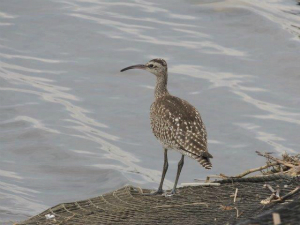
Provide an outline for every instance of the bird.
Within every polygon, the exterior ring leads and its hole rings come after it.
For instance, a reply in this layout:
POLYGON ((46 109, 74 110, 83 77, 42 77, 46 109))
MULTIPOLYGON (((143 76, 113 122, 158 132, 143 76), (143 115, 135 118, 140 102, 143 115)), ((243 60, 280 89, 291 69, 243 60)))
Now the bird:
POLYGON ((187 101, 170 94, 167 88, 168 76, 168 69, 166 61, 160 58, 156 58, 151 60, 145 64, 140 64, 127 67, 121 70, 121 72, 132 69, 140 69, 148 71, 156 76, 156 84, 154 94, 155 98, 150 108, 150 116, 151 126, 154 136, 158 139, 162 146, 164 151, 164 164, 160 183, 158 189, 150 194, 164 194, 163 188, 163 184, 168 168, 168 150, 175 150, 182 154, 180 161, 178 163, 177 173, 173 188, 169 194, 170 195, 174 195, 182 168, 184 164, 184 156, 187 156, 197 161, 206 169, 212 169, 212 164, 210 160, 213 156, 208 152, 207 143, 207 135, 206 128, 197 109, 188 102, 187 101))

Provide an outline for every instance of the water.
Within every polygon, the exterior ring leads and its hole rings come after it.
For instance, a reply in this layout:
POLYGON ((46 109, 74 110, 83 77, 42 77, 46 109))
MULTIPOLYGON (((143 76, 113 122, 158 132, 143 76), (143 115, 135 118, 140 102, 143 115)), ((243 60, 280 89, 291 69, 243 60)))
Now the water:
MULTIPOLYGON (((2 0, 0 4, 0 89, 1 93, 0 118, 1 159, 0 170, 0 221, 4 223, 25 219, 58 203, 84 199, 130 184, 156 189, 159 182, 163 160, 163 151, 151 132, 149 122, 149 108, 153 98, 154 76, 143 71, 130 71, 121 74, 119 70, 129 65, 143 63, 155 57, 161 57, 167 60, 169 67, 169 92, 186 99, 198 108, 206 124, 209 137, 209 150, 214 155, 212 171, 205 171, 195 161, 187 159, 179 182, 189 182, 196 178, 203 178, 207 175, 222 173, 232 175, 263 164, 265 159, 256 156, 255 150, 273 152, 277 155, 285 151, 289 153, 299 152, 300 112, 300 66, 299 59, 300 9, 293 0, 237 1, 201 1, 191 0, 145 1, 141 0, 129 1, 72 0, 24 1, 2 0)), ((180 154, 169 152, 170 164, 165 187, 172 187, 180 154)))

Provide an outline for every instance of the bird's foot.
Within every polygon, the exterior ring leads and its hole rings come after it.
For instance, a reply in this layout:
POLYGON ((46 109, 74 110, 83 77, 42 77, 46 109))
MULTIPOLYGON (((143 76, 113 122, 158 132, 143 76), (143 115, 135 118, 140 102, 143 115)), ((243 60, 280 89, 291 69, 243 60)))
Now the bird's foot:
POLYGON ((165 193, 165 197, 171 197, 175 195, 176 193, 175 189, 172 189, 172 191, 168 193, 165 193))
POLYGON ((162 189, 159 189, 153 192, 147 193, 142 194, 146 196, 156 195, 160 195, 164 193, 162 189))

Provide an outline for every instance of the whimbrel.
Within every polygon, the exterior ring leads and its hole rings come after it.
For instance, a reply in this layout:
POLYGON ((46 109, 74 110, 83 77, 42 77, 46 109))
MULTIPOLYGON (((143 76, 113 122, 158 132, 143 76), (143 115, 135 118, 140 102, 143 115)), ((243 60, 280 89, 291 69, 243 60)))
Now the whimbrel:
POLYGON ((184 155, 188 156, 196 160, 206 169, 211 169, 212 165, 209 159, 213 156, 207 151, 207 134, 205 126, 197 109, 186 101, 172 95, 168 92, 167 88, 168 74, 166 61, 162 59, 154 59, 146 63, 127 67, 121 70, 121 72, 131 69, 142 69, 148 71, 156 76, 155 99, 151 106, 150 111, 151 126, 155 137, 159 140, 163 147, 164 151, 164 163, 161 180, 158 190, 151 194, 159 194, 163 193, 162 187, 168 167, 168 163, 167 152, 169 148, 180 152, 182 156, 178 164, 178 169, 174 185, 171 194, 175 194, 175 192, 178 181, 184 162, 184 155))

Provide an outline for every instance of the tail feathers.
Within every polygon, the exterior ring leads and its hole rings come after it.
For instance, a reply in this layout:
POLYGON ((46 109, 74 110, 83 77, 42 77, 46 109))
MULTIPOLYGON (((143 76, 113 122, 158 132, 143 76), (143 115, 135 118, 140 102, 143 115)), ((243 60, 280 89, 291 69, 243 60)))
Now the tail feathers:
POLYGON ((209 158, 204 157, 200 157, 196 160, 206 169, 211 169, 212 167, 212 165, 209 159, 209 158))
POLYGON ((205 158, 213 158, 213 157, 209 152, 205 151, 201 151, 199 154, 199 156, 201 156, 205 158))
POLYGON ((191 152, 184 150, 181 149, 180 152, 184 155, 186 155, 194 159, 200 163, 205 169, 211 169, 212 167, 212 165, 210 161, 210 158, 213 158, 211 154, 206 151, 200 151, 196 153, 191 152))

